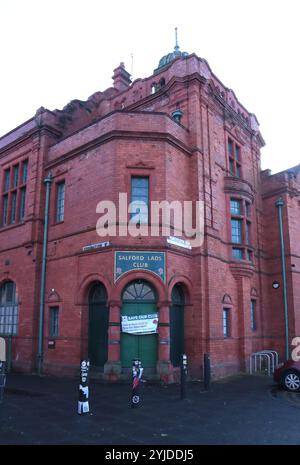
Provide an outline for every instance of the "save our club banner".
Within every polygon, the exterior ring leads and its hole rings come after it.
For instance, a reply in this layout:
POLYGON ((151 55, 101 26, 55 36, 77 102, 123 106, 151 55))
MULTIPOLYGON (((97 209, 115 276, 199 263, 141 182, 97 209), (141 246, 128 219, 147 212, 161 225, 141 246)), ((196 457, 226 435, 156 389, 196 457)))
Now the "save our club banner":
POLYGON ((122 325, 122 332, 133 334, 152 334, 157 332, 158 318, 158 313, 151 313, 153 314, 122 316, 121 327, 122 325))

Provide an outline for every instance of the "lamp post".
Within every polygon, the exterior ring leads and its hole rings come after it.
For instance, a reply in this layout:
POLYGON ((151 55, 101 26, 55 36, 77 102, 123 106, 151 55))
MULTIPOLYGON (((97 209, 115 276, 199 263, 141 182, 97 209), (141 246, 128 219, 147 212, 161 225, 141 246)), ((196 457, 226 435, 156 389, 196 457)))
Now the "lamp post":
POLYGON ((43 251, 42 261, 41 280, 40 303, 39 323, 38 346, 37 363, 37 367, 38 375, 41 375, 42 371, 43 361, 43 343, 44 321, 44 312, 45 280, 46 270, 47 248, 48 229, 49 215, 49 205, 51 185, 52 181, 52 176, 50 172, 44 181, 46 188, 45 210, 44 221, 44 228, 43 251))
POLYGON ((284 200, 280 197, 276 202, 275 205, 278 209, 278 214, 279 226, 280 236, 281 256, 282 274, 283 286, 284 308, 285 333, 285 355, 287 361, 289 358, 289 338, 288 315, 288 311, 287 292, 286 269, 285 258, 285 254, 284 241, 283 232, 282 209, 284 205, 284 200))

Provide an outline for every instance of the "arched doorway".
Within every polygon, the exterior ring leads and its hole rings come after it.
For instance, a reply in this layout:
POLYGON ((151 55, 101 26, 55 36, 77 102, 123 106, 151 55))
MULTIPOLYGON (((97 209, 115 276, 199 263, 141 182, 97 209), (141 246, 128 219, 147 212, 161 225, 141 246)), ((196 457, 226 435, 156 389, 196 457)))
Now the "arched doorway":
POLYGON ((184 296, 184 292, 180 284, 177 284, 173 287, 171 297, 172 301, 172 305, 170 311, 170 359, 174 367, 180 366, 181 356, 184 352, 184 307, 185 301, 184 296))
POLYGON ((89 319, 88 342, 88 356, 90 360, 90 365, 98 367, 103 367, 107 360, 108 354, 108 332, 109 312, 107 302, 107 293, 105 287, 102 283, 95 283, 90 290, 88 299, 89 303, 89 319))
MULTIPOLYGON (((135 316, 137 321, 141 317, 153 317, 153 321, 157 320, 157 312, 155 291, 149 283, 143 280, 139 280, 131 282, 127 285, 123 292, 122 301, 121 318, 131 317, 130 320, 133 321, 135 316)), ((140 359, 143 367, 147 369, 155 369, 157 361, 157 333, 147 334, 135 334, 121 331, 121 361, 123 369, 132 367, 132 359, 140 359)))

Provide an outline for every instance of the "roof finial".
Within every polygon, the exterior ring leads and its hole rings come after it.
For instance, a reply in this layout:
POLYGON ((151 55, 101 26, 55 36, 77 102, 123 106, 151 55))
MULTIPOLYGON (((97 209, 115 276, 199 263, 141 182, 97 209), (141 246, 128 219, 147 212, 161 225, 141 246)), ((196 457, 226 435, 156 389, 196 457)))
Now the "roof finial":
POLYGON ((176 26, 175 28, 175 45, 174 50, 177 51, 178 51, 180 47, 179 48, 178 41, 178 37, 177 32, 178 28, 176 26))

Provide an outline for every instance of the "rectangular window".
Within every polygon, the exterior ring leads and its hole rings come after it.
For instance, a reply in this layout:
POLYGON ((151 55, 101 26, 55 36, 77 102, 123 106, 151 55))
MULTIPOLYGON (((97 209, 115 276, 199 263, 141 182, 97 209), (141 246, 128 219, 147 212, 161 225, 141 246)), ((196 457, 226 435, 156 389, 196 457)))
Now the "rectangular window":
POLYGON ((9 224, 14 224, 18 222, 23 222, 25 214, 25 208, 26 186, 28 171, 28 160, 23 160, 12 166, 4 171, 3 195, 1 201, 2 213, 0 226, 6 226, 9 224))
POLYGON ((231 241, 236 244, 241 244, 242 242, 242 220, 236 219, 231 219, 232 236, 231 241))
POLYGON ((137 177, 133 176, 131 179, 131 207, 130 211, 131 215, 131 221, 138 223, 144 224, 148 224, 149 199, 149 177, 137 177))
POLYGON ((245 204, 246 216, 249 218, 251 215, 251 206, 249 202, 246 202, 245 204))
POLYGON ((20 205, 19 216, 19 220, 22 221, 24 220, 25 212, 25 207, 26 191, 26 187, 22 187, 20 191, 20 205))
POLYGON ((239 145, 235 143, 232 139, 228 139, 228 146, 229 166, 229 171, 231 176, 241 177, 241 150, 239 145))
POLYGON ((243 258, 243 250, 239 248, 233 248, 232 251, 232 257, 237 260, 242 260, 243 258))
POLYGON ((56 222, 62 222, 64 219, 64 214, 65 194, 65 183, 64 181, 57 184, 57 190, 56 209, 56 222))
POLYGON ((251 223, 247 221, 246 224, 246 244, 249 245, 251 244, 251 223))
POLYGON ((7 192, 10 188, 10 169, 6 169, 8 170, 5 170, 4 179, 4 192, 7 192))
POLYGON ((28 170, 28 160, 24 160, 26 161, 23 161, 22 166, 22 184, 25 184, 27 182, 28 170))
POLYGON ((59 333, 58 323, 59 319, 59 307, 51 307, 50 310, 50 337, 57 337, 59 333))
POLYGON ((230 309, 223 308, 223 336, 226 337, 230 337, 230 309))
POLYGON ((11 201, 11 224, 14 224, 16 221, 16 207, 17 197, 17 193, 15 190, 12 194, 11 201))
POLYGON ((2 219, 2 224, 3 226, 7 225, 8 206, 8 195, 4 195, 3 198, 3 202, 2 219))
POLYGON ((18 186, 19 172, 19 165, 17 165, 13 167, 13 188, 16 188, 18 186))
POLYGON ((252 331, 256 331, 257 328, 256 323, 256 300, 251 300, 251 329, 252 331))
POLYGON ((250 262, 253 262, 253 252, 251 250, 247 250, 247 257, 250 262))
POLYGON ((232 215, 240 215, 241 213, 241 201, 239 200, 231 199, 230 202, 230 210, 232 215))
POLYGON ((253 251, 249 249, 252 248, 252 243, 253 239, 252 235, 253 231, 252 229, 251 212, 251 203, 243 199, 238 199, 230 198, 231 231, 231 242, 234 244, 238 244, 243 247, 233 247, 232 254, 232 258, 239 260, 245 259, 253 263, 253 251))

